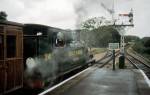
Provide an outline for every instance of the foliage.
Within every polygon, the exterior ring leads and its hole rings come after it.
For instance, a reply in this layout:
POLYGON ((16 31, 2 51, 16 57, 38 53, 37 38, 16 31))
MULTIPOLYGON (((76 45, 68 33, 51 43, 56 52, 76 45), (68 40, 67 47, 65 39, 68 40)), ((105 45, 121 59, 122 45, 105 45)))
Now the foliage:
POLYGON ((88 30, 92 30, 100 27, 106 25, 108 25, 112 22, 110 21, 105 19, 107 18, 101 17, 95 17, 93 18, 87 19, 87 20, 81 23, 81 29, 85 30, 83 29, 88 30))
POLYGON ((138 36, 134 36, 128 35, 129 36, 125 36, 125 43, 137 41, 141 40, 140 39, 138 36))
POLYGON ((136 41, 133 47, 133 49, 137 52, 146 54, 150 54, 150 37, 146 37, 142 38, 140 41, 136 41))
POLYGON ((91 50, 91 54, 97 54, 105 52, 107 49, 105 48, 92 48, 91 50))
POLYGON ((7 20, 7 16, 6 12, 2 11, 0 11, 0 20, 3 21, 7 20))
POLYGON ((150 48, 150 37, 144 37, 143 39, 142 37, 142 42, 145 47, 150 48))
POLYGON ((144 47, 141 41, 136 41, 133 47, 134 50, 140 53, 143 53, 144 47))
POLYGON ((100 27, 89 31, 85 30, 82 30, 81 35, 81 39, 85 41, 89 47, 107 47, 108 45, 108 43, 118 42, 118 44, 120 40, 120 36, 117 30, 110 26, 102 26, 100 27))
POLYGON ((116 29, 112 26, 110 25, 112 25, 111 21, 107 20, 105 19, 107 18, 101 17, 96 17, 88 19, 81 24, 81 40, 83 40, 86 44, 87 46, 92 47, 107 47, 108 45, 108 43, 112 43, 115 42, 119 43, 120 41, 120 35, 117 30, 118 29, 116 29))

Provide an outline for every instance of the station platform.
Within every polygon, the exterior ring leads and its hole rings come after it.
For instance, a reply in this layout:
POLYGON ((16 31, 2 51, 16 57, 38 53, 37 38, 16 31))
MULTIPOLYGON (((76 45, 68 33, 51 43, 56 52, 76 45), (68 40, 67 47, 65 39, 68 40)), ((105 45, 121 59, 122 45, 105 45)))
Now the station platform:
POLYGON ((113 71, 110 69, 91 68, 90 68, 76 77, 65 83, 59 87, 58 87, 49 93, 45 93, 44 95, 150 95, 150 85, 149 81, 142 71, 141 70, 133 69, 120 69, 113 71))

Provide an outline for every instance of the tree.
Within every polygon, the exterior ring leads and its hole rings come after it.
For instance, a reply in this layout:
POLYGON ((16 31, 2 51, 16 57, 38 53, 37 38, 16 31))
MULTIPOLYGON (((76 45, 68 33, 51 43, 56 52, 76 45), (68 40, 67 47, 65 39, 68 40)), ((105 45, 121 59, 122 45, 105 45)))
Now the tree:
POLYGON ((105 21, 106 23, 106 19, 103 17, 96 17, 88 19, 86 21, 82 22, 81 27, 81 29, 90 30, 96 29, 97 28, 101 26, 101 24, 102 26, 105 21))
POLYGON ((116 29, 114 27, 110 26, 102 26, 97 29, 93 30, 95 35, 95 38, 94 36, 96 43, 95 41, 96 44, 95 45, 99 47, 107 47, 108 45, 108 43, 119 43, 120 41, 120 35, 116 29))
POLYGON ((120 41, 120 35, 117 30, 113 27, 109 26, 101 26, 101 27, 91 30, 82 30, 81 33, 81 39, 86 42, 87 46, 92 47, 107 47, 108 45, 108 43, 119 43, 120 41))
POLYGON ((145 37, 140 40, 134 42, 136 43, 134 44, 133 49, 137 52, 146 54, 150 54, 150 37, 145 37))
POLYGON ((0 20, 3 21, 7 20, 7 16, 6 12, 2 11, 0 13, 0 20))
POLYGON ((111 24, 107 22, 109 21, 107 20, 103 17, 97 17, 89 19, 82 23, 81 38, 87 45, 89 47, 107 47, 108 45, 108 43, 116 42, 120 42, 120 35, 117 30, 118 29, 116 29, 112 26, 108 25, 111 24))
POLYGON ((128 35, 126 36, 125 37, 125 43, 135 41, 140 41, 140 38, 137 36, 128 35))
POLYGON ((150 47, 150 37, 146 37, 142 38, 142 41, 145 47, 150 47))

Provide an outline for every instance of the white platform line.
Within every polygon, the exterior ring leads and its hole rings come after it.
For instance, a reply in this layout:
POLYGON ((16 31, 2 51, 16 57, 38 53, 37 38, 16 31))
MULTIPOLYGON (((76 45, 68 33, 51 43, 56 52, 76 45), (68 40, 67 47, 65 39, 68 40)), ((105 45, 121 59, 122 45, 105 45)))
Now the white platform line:
POLYGON ((144 78, 150 88, 150 81, 146 75, 143 71, 143 70, 140 69, 140 71, 144 77, 144 78))
POLYGON ((82 71, 71 77, 67 79, 56 85, 50 88, 39 94, 37 95, 44 95, 48 93, 49 92, 50 92, 60 86, 71 80, 81 74, 90 69, 92 69, 90 67, 82 71))

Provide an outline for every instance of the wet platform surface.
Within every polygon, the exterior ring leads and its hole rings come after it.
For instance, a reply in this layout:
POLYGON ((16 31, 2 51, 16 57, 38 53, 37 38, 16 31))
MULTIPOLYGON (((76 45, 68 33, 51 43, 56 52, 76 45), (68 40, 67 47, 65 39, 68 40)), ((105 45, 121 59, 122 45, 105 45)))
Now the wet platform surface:
POLYGON ((45 95, 150 95, 150 88, 146 80, 140 70, 119 70, 113 71, 109 69, 101 69, 97 68, 99 69, 92 69, 89 71, 93 70, 92 72, 88 72, 88 71, 82 74, 77 78, 73 79, 59 88, 56 89, 50 93, 45 95))

